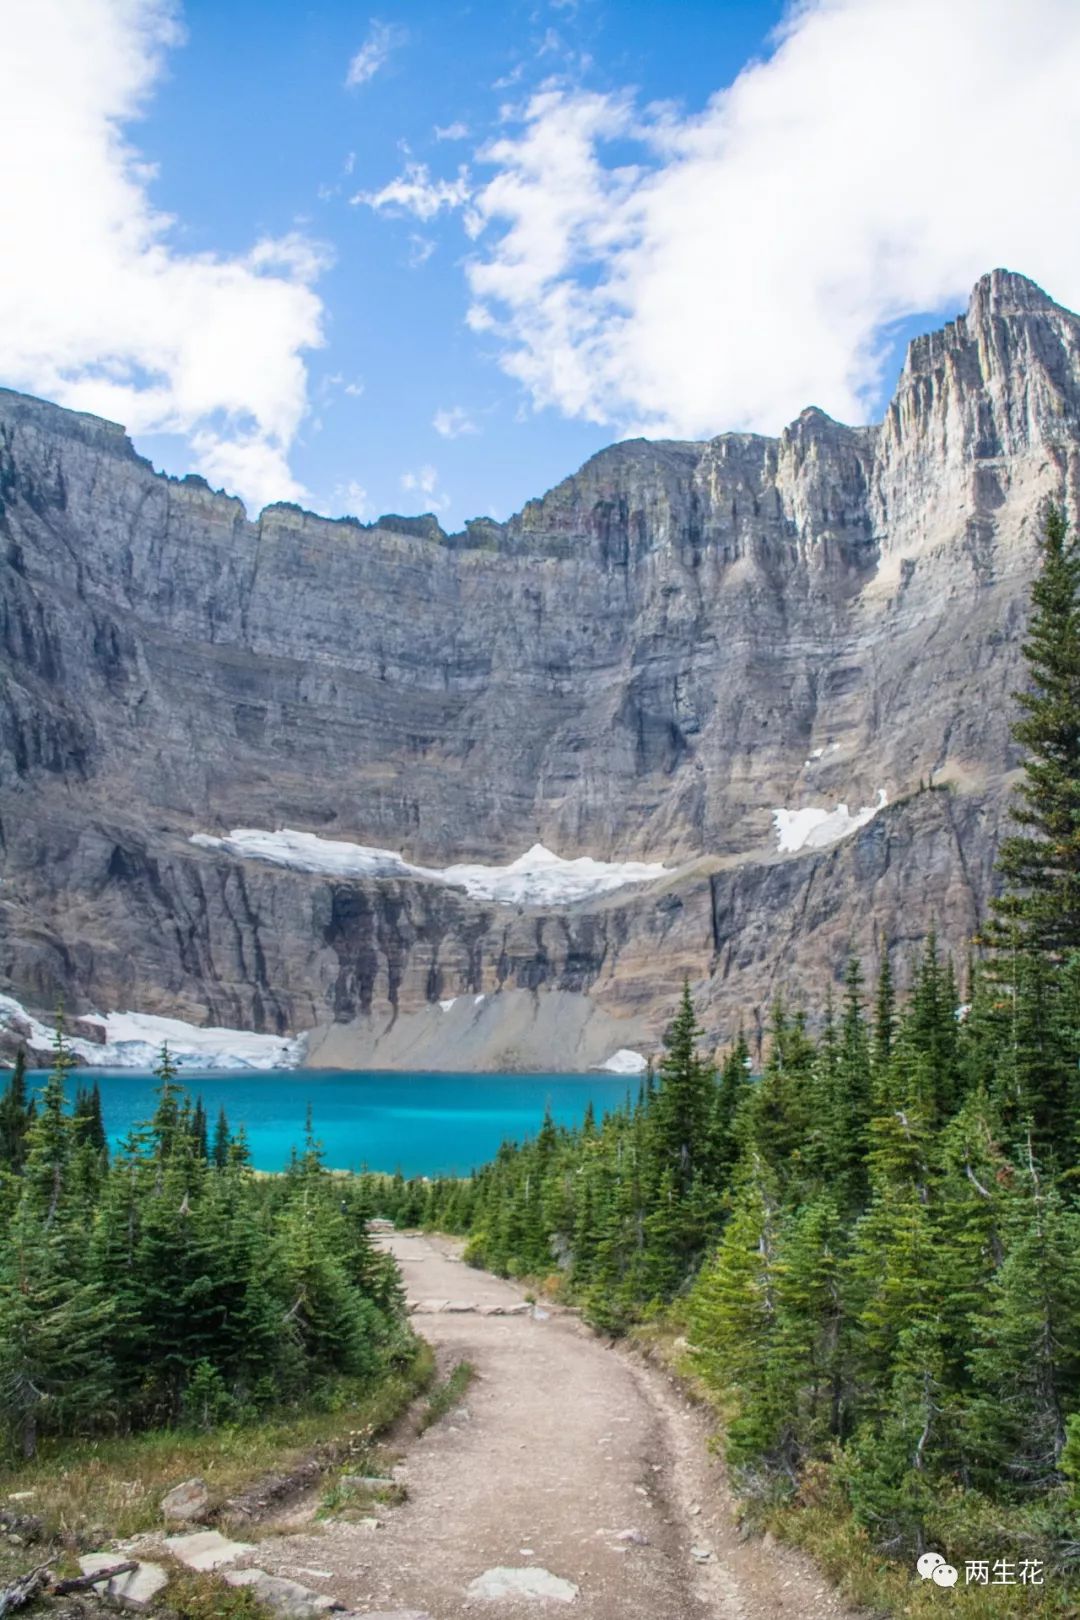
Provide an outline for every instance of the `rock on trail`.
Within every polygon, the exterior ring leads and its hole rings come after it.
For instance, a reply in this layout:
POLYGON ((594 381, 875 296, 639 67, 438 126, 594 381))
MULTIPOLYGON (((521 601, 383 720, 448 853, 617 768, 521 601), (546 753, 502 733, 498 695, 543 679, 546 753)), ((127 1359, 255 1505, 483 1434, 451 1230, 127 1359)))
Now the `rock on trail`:
POLYGON ((569 1612, 585 1620, 841 1620, 851 1614, 807 1561, 792 1551, 740 1541, 719 1466, 706 1450, 704 1422, 663 1374, 608 1346, 570 1315, 556 1311, 535 1317, 512 1284, 462 1265, 451 1240, 401 1233, 379 1237, 402 1268, 408 1298, 471 1307, 422 1311, 416 1325, 435 1348, 443 1374, 463 1359, 477 1372, 466 1398, 470 1422, 443 1419, 414 1442, 407 1458, 408 1501, 377 1509, 377 1529, 339 1519, 260 1541, 256 1558, 261 1569, 286 1578, 317 1567, 324 1590, 356 1616, 427 1614, 434 1620, 471 1620, 569 1612))

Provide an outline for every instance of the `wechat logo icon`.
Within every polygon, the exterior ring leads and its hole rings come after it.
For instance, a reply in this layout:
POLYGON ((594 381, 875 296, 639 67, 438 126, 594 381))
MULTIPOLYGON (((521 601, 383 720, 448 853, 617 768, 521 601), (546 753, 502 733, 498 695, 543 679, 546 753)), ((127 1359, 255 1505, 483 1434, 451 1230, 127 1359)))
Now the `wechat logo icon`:
POLYGON ((928 1552, 921 1555, 917 1562, 917 1573, 924 1579, 930 1579, 939 1586, 948 1587, 955 1585, 958 1579, 958 1572, 955 1567, 947 1563, 939 1553, 928 1552))

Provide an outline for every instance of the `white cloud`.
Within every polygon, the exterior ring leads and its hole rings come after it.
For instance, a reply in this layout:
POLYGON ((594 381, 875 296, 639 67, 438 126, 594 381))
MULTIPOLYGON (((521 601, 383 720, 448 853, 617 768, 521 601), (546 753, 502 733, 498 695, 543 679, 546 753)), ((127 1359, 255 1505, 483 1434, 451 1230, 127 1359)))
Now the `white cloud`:
POLYGON ((438 471, 428 463, 416 471, 407 471, 401 475, 401 487, 405 492, 422 496, 428 503, 428 510, 435 512, 444 511, 450 506, 451 500, 449 495, 438 490, 438 471))
POLYGON ((433 179, 426 163, 408 162, 402 174, 377 191, 359 192, 350 200, 353 204, 369 206, 378 213, 409 213, 423 221, 428 221, 444 209, 452 210, 462 207, 468 200, 470 192, 467 168, 462 165, 455 180, 433 179))
POLYGON ((409 238, 410 248, 407 261, 410 269, 419 269, 430 259, 436 248, 437 242, 418 233, 412 233, 409 238))
POLYGON ((331 510, 338 516, 352 516, 362 520, 367 519, 371 514, 367 489, 355 480, 350 480, 335 487, 331 510))
POLYGON ((434 125, 434 134, 437 141, 457 141, 467 138, 470 133, 469 125, 462 121, 454 121, 446 126, 434 125))
POLYGON ((356 88, 368 82, 384 67, 391 53, 405 42, 407 36, 404 30, 373 18, 370 23, 368 36, 365 42, 351 59, 345 81, 347 88, 356 88))
POLYGON ((168 0, 6 0, 0 68, 0 139, 4 153, 4 206, 0 218, 0 381, 70 406, 121 420, 136 434, 175 433, 187 436, 198 467, 213 482, 225 482, 255 508, 274 499, 298 499, 305 493, 288 468, 288 453, 308 403, 304 351, 321 344, 322 306, 309 284, 326 261, 325 251, 296 233, 260 241, 245 256, 185 253, 175 243, 172 220, 154 209, 147 192, 154 172, 125 141, 121 128, 141 111, 161 71, 164 52, 182 41, 175 10, 168 0))
POLYGON ((1067 206, 1080 156, 1080 8, 1071 0, 802 0, 790 12, 770 58, 750 65, 698 115, 636 106, 631 97, 548 86, 533 96, 515 126, 486 150, 495 176, 472 195, 469 212, 487 245, 470 263, 471 327, 500 343, 502 364, 540 404, 626 431, 701 436, 740 426, 774 432, 808 403, 855 421, 875 411, 891 322, 960 305, 979 274, 1001 263, 1032 275, 1064 303, 1080 304, 1080 212, 1067 206))
POLYGON ((457 405, 450 408, 441 408, 436 411, 432 424, 436 432, 444 438, 451 439, 467 435, 477 434, 480 430, 477 424, 463 406, 457 405))
POLYGON ((263 491, 267 497, 263 504, 273 501, 291 501, 302 504, 308 493, 291 475, 286 457, 281 447, 255 435, 222 437, 209 430, 199 430, 193 434, 190 441, 200 470, 214 488, 222 488, 229 493, 247 490, 263 491))

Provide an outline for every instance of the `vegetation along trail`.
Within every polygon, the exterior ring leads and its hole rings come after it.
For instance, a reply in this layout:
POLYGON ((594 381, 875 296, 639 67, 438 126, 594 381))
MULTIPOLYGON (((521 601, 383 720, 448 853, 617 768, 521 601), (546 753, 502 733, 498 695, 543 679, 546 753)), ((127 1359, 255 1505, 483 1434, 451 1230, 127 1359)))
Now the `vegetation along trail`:
POLYGON ((378 1509, 379 1526, 337 1519, 258 1543, 258 1564, 268 1571, 318 1584, 352 1610, 453 1620, 462 1615, 559 1612, 565 1602, 583 1620, 804 1620, 850 1613, 805 1560, 793 1551, 740 1540, 718 1464, 708 1452, 703 1422, 662 1373, 610 1347, 570 1314, 531 1308, 512 1284, 462 1264, 453 1240, 395 1232, 381 1239, 400 1264, 417 1326, 433 1345, 443 1373, 466 1360, 476 1372, 459 1405, 415 1441, 406 1458, 408 1497, 402 1505, 378 1509))

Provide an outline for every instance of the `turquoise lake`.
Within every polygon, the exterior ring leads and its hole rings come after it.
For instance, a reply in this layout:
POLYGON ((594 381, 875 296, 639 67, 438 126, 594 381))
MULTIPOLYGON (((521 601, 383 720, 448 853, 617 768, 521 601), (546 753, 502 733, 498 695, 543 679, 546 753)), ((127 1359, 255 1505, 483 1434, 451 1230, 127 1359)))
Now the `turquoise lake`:
MULTIPOLYGON (((307 1105, 312 1107, 316 1137, 322 1142, 327 1166, 337 1169, 401 1170, 406 1175, 465 1174, 493 1157, 504 1140, 536 1135, 547 1104, 558 1123, 579 1124, 591 1099, 598 1116, 622 1104, 629 1088, 636 1097, 638 1080, 600 1075, 525 1075, 358 1072, 311 1070, 203 1074, 185 1067, 179 1078, 191 1096, 201 1096, 212 1129, 220 1107, 224 1106, 231 1128, 246 1127, 255 1168, 278 1171, 286 1165, 292 1145, 301 1146, 307 1105)), ((73 1072, 74 1084, 100 1084, 106 1132, 114 1145, 135 1124, 153 1113, 156 1081, 151 1074, 93 1069, 73 1072)), ((39 1085, 45 1076, 35 1073, 30 1082, 39 1085)))

